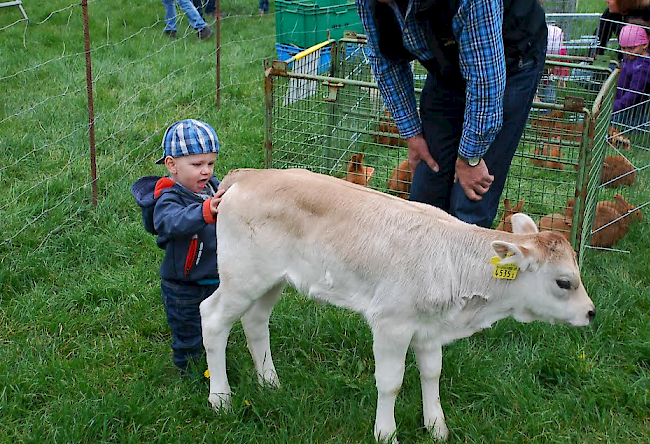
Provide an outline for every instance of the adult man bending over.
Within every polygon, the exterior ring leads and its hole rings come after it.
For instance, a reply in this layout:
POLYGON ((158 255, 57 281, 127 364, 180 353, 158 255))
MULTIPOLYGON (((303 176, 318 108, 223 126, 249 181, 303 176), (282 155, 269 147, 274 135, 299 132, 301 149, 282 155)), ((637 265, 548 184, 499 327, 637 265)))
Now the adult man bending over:
POLYGON ((402 136, 407 139, 409 163, 413 172, 410 199, 434 205, 467 222, 490 228, 496 213, 510 164, 523 131, 544 66, 547 35, 544 11, 537 0, 355 0, 367 36, 371 54, 370 61, 383 98, 402 136), (429 71, 420 99, 420 112, 418 116, 410 62, 416 58, 429 71))

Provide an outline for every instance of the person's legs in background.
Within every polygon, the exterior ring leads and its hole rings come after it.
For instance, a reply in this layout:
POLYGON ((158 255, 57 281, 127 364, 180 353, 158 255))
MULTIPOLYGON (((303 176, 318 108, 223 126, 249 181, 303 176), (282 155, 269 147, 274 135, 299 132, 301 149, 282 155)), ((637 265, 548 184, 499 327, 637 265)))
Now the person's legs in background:
POLYGON ((260 0, 259 5, 259 10, 260 16, 269 12, 269 0, 260 0))
POLYGON ((204 18, 204 5, 206 1, 207 0, 192 0, 192 2, 195 8, 201 17, 204 18))
POLYGON ((435 75, 429 73, 420 98, 420 112, 423 128, 423 132, 431 154, 439 166, 439 172, 435 172, 424 162, 420 162, 413 175, 410 193, 410 200, 430 204, 442 209, 448 212, 450 207, 450 192, 455 173, 455 163, 461 134, 465 108, 464 91, 446 87, 437 80, 435 75))
POLYGON ((507 79, 503 105, 504 117, 502 128, 484 158, 489 171, 494 177, 494 181, 487 193, 484 194, 482 200, 475 202, 469 200, 458 183, 454 184, 451 194, 451 214, 466 222, 485 227, 490 228, 496 214, 511 162, 524 129, 536 90, 544 67, 545 53, 543 52, 532 57, 514 72, 509 73, 507 79))
POLYGON ((204 11, 208 16, 216 18, 216 7, 215 0, 203 0, 204 2, 204 11))
POLYGON ((199 31, 205 28, 207 25, 195 7, 191 0, 176 0, 179 6, 185 13, 188 19, 190 26, 196 30, 199 31))
MULTIPOLYGON (((208 26, 192 3, 192 0, 175 0, 183 11, 184 11, 192 28, 198 31, 199 38, 203 40, 212 36, 212 31, 208 26)), ((176 5, 174 4, 174 0, 161 0, 165 8, 165 33, 172 37, 176 37, 177 25, 176 5)))
POLYGON ((165 9, 165 25, 164 32, 171 35, 172 31, 175 35, 176 29, 176 20, 177 22, 176 13, 176 9, 175 0, 161 0, 162 3, 165 9))

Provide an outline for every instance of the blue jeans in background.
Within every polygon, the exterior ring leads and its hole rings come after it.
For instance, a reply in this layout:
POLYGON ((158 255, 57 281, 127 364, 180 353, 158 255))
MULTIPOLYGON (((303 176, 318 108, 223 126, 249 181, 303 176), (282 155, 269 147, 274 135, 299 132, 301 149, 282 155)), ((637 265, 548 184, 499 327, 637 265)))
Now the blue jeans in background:
POLYGON ((161 287, 162 298, 166 313, 167 321, 172 333, 171 347, 173 351, 173 363, 182 370, 186 370, 190 362, 200 357, 203 353, 203 347, 201 321, 199 306, 201 302, 211 295, 220 285, 204 285, 166 280, 161 280, 161 287))
POLYGON ((482 200, 476 202, 469 200, 459 183, 454 183, 455 167, 457 152, 462 132, 465 106, 465 89, 451 89, 437 80, 435 74, 429 73, 421 95, 420 108, 424 136, 429 147, 430 152, 440 167, 439 173, 433 172, 425 162, 420 162, 414 174, 411 187, 410 200, 434 205, 468 223, 490 228, 495 217, 510 165, 524 129, 536 90, 544 68, 545 44, 537 53, 533 54, 518 67, 508 72, 504 97, 504 118, 502 128, 483 159, 494 180, 488 192, 484 194, 482 200))
POLYGON ((207 23, 203 19, 193 4, 192 0, 161 0, 165 8, 165 31, 177 31, 177 17, 175 1, 177 2, 180 7, 185 13, 191 27, 198 31, 206 27, 207 23))
POLYGON ((263 13, 268 13, 269 9, 269 0, 260 0, 259 5, 259 10, 265 12, 263 13))

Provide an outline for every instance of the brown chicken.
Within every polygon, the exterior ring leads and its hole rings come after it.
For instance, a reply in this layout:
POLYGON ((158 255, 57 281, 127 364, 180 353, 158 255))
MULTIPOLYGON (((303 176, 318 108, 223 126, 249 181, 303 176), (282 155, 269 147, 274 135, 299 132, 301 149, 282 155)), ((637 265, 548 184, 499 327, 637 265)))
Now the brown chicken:
POLYGON ((504 212, 500 221, 496 229, 500 231, 512 232, 511 218, 513 214, 520 212, 525 202, 522 198, 515 206, 511 208, 511 204, 509 199, 504 199, 504 212))
POLYGON ((618 155, 609 155, 605 157, 601 172, 600 183, 613 188, 617 188, 623 186, 630 186, 634 184, 636 179, 636 169, 624 156, 618 155))
MULTIPOLYGON (((541 147, 536 147, 532 155, 538 155, 560 159, 562 158, 562 156, 559 145, 549 144, 545 144, 541 147)), ((564 163, 556 162, 549 160, 535 159, 531 159, 531 162, 535 165, 542 167, 560 170, 564 170, 564 163)))
POLYGON ((571 229, 572 227, 572 222, 570 217, 563 214, 555 213, 544 216, 541 218, 538 224, 540 231, 557 231, 564 237, 568 240, 570 240, 571 229))
POLYGON ((388 133, 393 134, 393 136, 380 134, 381 135, 375 135, 374 138, 375 142, 382 145, 395 146, 405 146, 404 140, 400 137, 398 128, 396 126, 388 110, 385 110, 384 116, 380 118, 378 126, 376 131, 383 133, 388 133))
POLYGON ((399 163, 392 173, 387 185, 388 189, 393 191, 398 197, 405 199, 409 198, 412 176, 408 160, 406 160, 399 163))
POLYGON ((538 138, 543 140, 556 139, 568 140, 578 142, 582 141, 583 124, 580 122, 568 122, 563 120, 564 116, 564 111, 558 110, 553 110, 545 115, 541 115, 531 120, 531 127, 536 133, 538 138))
POLYGON ((626 218, 621 218, 621 214, 616 210, 612 202, 598 202, 596 209, 590 245, 609 248, 625 236, 628 230, 628 223, 626 218))
POLYGON ((363 165, 363 153, 359 153, 351 156, 351 158, 348 164, 345 180, 349 182, 361 185, 366 186, 370 180, 374 172, 374 168, 363 165))
POLYGON ((610 126, 609 131, 609 137, 607 141, 613 146, 625 150, 629 150, 631 147, 631 143, 630 139, 622 135, 614 126, 610 126))

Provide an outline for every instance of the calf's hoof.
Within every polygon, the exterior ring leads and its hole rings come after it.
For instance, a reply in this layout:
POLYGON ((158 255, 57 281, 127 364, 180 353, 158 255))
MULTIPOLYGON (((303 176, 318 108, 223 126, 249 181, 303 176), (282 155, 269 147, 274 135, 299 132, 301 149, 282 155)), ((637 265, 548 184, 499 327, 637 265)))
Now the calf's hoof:
POLYGON ((399 444, 397 437, 396 430, 391 433, 382 432, 376 429, 375 428, 374 435, 375 433, 375 438, 378 443, 385 444, 399 444))
POLYGON ((209 402, 214 410, 218 412, 222 410, 229 409, 230 405, 230 394, 223 394, 211 393, 209 396, 209 402))
POLYGON ((434 425, 428 428, 429 432, 433 438, 437 441, 447 441, 449 437, 449 431, 444 421, 439 422, 437 421, 434 425))
POLYGON ((276 389, 280 387, 280 382, 277 375, 274 370, 273 372, 268 372, 263 375, 258 375, 258 383, 262 386, 267 386, 276 389))

